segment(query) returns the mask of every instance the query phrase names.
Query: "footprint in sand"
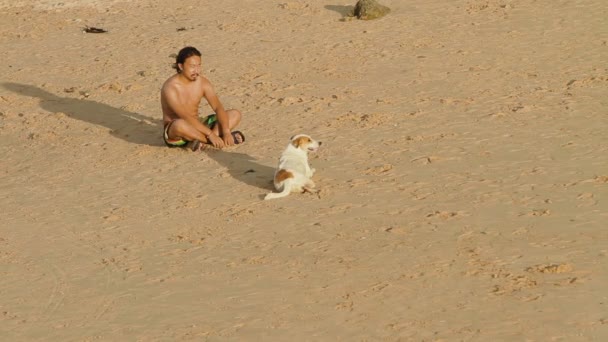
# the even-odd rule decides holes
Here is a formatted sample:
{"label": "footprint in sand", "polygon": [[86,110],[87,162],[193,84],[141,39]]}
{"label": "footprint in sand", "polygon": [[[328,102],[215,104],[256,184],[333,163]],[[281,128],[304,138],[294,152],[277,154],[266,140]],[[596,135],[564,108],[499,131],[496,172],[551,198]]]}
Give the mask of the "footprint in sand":
{"label": "footprint in sand", "polygon": [[[531,273],[552,275],[553,274],[565,274],[572,273],[574,269],[572,265],[567,263],[562,263],[560,264],[545,264],[537,265],[526,268],[527,272]],[[552,282],[554,286],[566,286],[577,283],[581,283],[581,279],[578,277],[569,277]]]}
{"label": "footprint in sand", "polygon": [[540,217],[547,216],[551,215],[551,211],[548,209],[535,209],[525,214],[521,214],[520,216],[529,216]]}
{"label": "footprint in sand", "polygon": [[581,202],[576,206],[579,207],[586,207],[593,206],[597,204],[597,202],[594,197],[594,193],[582,193],[577,196],[577,199]]}
{"label": "footprint in sand", "polygon": [[377,166],[366,169],[363,173],[367,175],[382,175],[387,173],[393,169],[393,165],[388,163],[380,166]]}
{"label": "footprint in sand", "polygon": [[476,14],[482,12],[489,12],[501,15],[506,15],[507,12],[515,7],[510,1],[500,0],[501,1],[495,0],[472,0],[467,3],[466,9],[465,9],[468,14]]}
{"label": "footprint in sand", "polygon": [[520,275],[508,274],[505,278],[502,283],[494,286],[491,292],[497,295],[503,295],[523,291],[521,290],[530,289],[538,286],[538,282],[530,277],[524,275]]}
{"label": "footprint in sand", "polygon": [[547,273],[551,274],[566,273],[573,271],[573,266],[566,263],[560,264],[545,264],[537,265],[526,268],[526,271],[532,273],[542,273],[547,274]]}
{"label": "footprint in sand", "polygon": [[362,114],[358,114],[350,112],[334,119],[327,125],[330,127],[357,126],[360,128],[371,128],[383,126],[391,119],[390,115],[382,113]]}
{"label": "footprint in sand", "polygon": [[576,88],[591,87],[601,85],[605,85],[608,81],[608,76],[601,75],[603,76],[591,76],[578,80],[574,79],[569,81],[566,85],[568,90],[572,90]]}
{"label": "footprint in sand", "polygon": [[608,176],[598,176],[593,179],[598,183],[599,183],[603,184],[608,183]]}
{"label": "footprint in sand", "polygon": [[440,159],[439,157],[435,156],[422,156],[413,159],[409,161],[413,163],[425,165],[430,164]]}
{"label": "footprint in sand", "polygon": [[455,218],[459,218],[463,216],[466,216],[464,212],[460,211],[456,212],[444,211],[436,211],[426,215],[427,218],[439,218],[445,220],[453,219]]}

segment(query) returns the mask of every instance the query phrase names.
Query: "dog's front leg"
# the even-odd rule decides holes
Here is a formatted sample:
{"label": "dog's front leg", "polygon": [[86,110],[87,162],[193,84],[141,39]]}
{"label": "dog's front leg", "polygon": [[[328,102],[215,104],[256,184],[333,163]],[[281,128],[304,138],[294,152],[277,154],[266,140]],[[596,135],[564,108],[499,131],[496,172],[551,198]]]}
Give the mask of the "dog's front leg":
{"label": "dog's front leg", "polygon": [[314,184],[313,182],[311,187],[310,184],[305,185],[303,188],[302,194],[307,192],[318,196],[316,197],[321,198],[320,194],[320,190],[315,188]]}
{"label": "dog's front leg", "polygon": [[309,179],[303,186],[302,189],[302,193],[304,193],[309,192],[314,194],[318,193],[319,190],[316,189],[316,185],[313,181]]}
{"label": "dog's front leg", "polygon": [[306,165],[306,176],[309,178],[311,178],[314,174],[316,170],[315,168],[312,168],[308,165]]}

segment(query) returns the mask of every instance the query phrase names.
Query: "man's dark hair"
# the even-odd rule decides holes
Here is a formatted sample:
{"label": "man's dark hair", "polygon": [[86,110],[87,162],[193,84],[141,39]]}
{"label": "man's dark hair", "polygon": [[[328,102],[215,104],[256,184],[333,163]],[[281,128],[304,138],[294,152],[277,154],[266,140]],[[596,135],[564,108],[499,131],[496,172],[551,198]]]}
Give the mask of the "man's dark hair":
{"label": "man's dark hair", "polygon": [[173,66],[179,74],[181,71],[179,68],[178,64],[183,64],[187,58],[191,57],[192,56],[196,56],[201,57],[201,53],[195,48],[191,46],[188,46],[181,49],[176,57],[176,61],[174,65]]}

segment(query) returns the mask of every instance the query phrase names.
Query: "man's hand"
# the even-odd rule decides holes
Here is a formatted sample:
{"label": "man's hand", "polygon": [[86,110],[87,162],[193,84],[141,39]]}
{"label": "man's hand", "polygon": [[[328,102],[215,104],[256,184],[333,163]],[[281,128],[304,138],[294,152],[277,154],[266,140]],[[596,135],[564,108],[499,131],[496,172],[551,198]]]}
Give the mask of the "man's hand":
{"label": "man's hand", "polygon": [[219,137],[213,133],[207,135],[207,138],[212,145],[216,148],[223,148],[225,144],[223,140]]}
{"label": "man's hand", "polygon": [[222,133],[223,143],[224,141],[225,146],[232,146],[235,144],[234,137],[233,137],[231,132],[229,131]]}

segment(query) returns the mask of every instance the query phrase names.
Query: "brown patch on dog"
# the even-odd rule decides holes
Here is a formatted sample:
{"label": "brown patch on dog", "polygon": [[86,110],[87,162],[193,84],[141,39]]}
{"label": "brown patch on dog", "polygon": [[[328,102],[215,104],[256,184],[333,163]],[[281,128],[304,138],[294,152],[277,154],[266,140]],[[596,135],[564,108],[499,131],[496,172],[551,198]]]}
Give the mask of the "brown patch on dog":
{"label": "brown patch on dog", "polygon": [[302,145],[311,143],[311,139],[309,137],[305,136],[302,136],[292,141],[293,146],[297,148],[301,147]]}
{"label": "brown patch on dog", "polygon": [[287,179],[289,178],[293,178],[294,177],[292,173],[286,170],[282,169],[281,169],[276,173],[275,178],[275,182],[278,183],[282,182]]}

